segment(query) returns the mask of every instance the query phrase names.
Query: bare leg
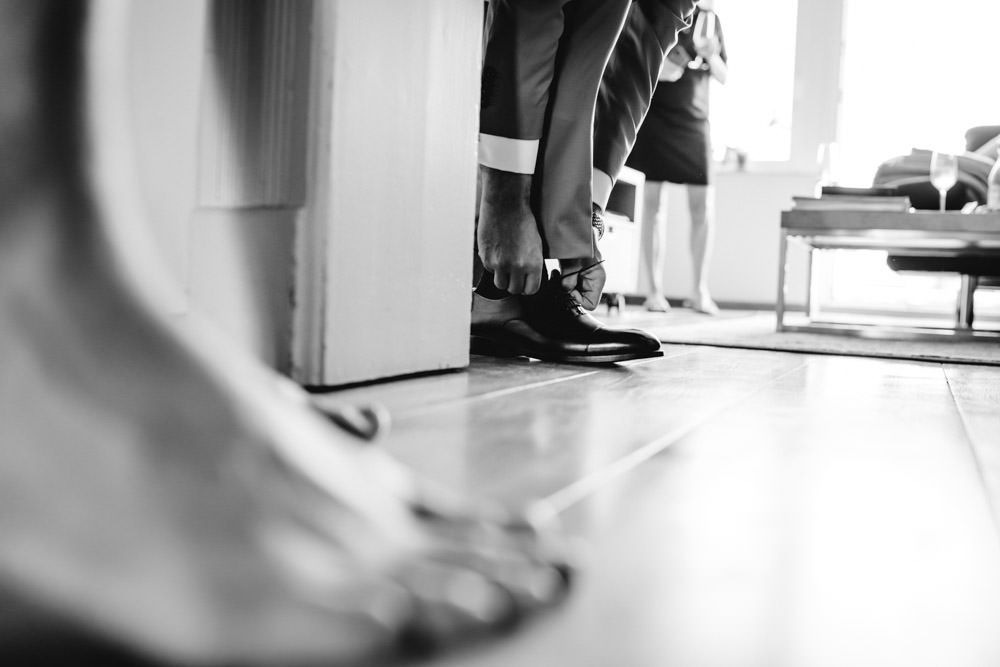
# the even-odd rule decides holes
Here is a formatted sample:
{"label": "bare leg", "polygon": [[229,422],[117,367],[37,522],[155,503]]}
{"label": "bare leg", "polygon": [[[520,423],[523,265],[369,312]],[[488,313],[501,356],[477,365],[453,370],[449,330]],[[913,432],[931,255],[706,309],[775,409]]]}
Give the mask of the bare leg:
{"label": "bare leg", "polygon": [[647,296],[644,306],[648,311],[665,312],[671,308],[663,294],[661,284],[662,258],[666,232],[666,189],[662,182],[647,181],[644,189],[641,237],[641,255],[640,262],[647,290]]}
{"label": "bare leg", "polygon": [[[6,0],[0,8],[0,239],[0,460],[0,584],[56,610],[92,631],[169,660],[291,664],[302,660],[341,664],[393,654],[410,639],[437,645],[486,634],[558,599],[565,588],[565,572],[544,555],[538,533],[524,522],[498,514],[490,519],[451,514],[375,448],[361,448],[283,390],[272,373],[235,354],[226,342],[184,337],[162,322],[125,279],[108,233],[108,219],[127,213],[116,194],[136,191],[130,171],[92,170],[102,151],[123,149],[123,134],[91,134],[84,119],[84,26],[90,4],[81,0]],[[95,2],[92,30],[111,12],[128,5]]]}
{"label": "bare leg", "polygon": [[708,285],[708,272],[714,232],[714,199],[711,186],[690,184],[686,186],[691,224],[690,241],[694,283],[694,292],[692,296],[693,309],[705,314],[714,315],[720,310],[711,297]]}

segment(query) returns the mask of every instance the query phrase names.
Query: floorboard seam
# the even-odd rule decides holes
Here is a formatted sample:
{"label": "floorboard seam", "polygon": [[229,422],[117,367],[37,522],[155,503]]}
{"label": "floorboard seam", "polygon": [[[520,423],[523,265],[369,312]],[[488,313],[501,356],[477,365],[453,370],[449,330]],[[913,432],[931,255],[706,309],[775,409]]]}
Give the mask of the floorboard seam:
{"label": "floorboard seam", "polygon": [[658,437],[605,466],[582,477],[578,480],[548,495],[533,502],[529,506],[531,514],[541,519],[564,511],[606,486],[615,479],[629,472],[682,438],[693,432],[720,414],[751,398],[767,387],[776,383],[785,377],[802,369],[808,365],[808,359],[796,366],[755,387],[744,394],[722,405],[718,409],[707,414],[701,419],[687,426],[669,432]]}
{"label": "floorboard seam", "polygon": [[[481,394],[448,400],[433,404],[418,406],[403,410],[399,410],[394,413],[394,418],[404,419],[414,417],[444,409],[451,408],[464,404],[470,404],[482,401],[506,397],[522,392],[533,390],[558,384],[565,381],[576,380],[598,373],[601,369],[594,369],[546,380],[538,381],[499,390],[495,390]],[[671,354],[654,358],[629,362],[627,367],[633,367],[685,356],[692,354],[695,350],[678,350]]]}
{"label": "floorboard seam", "polygon": [[980,457],[976,446],[976,442],[965,411],[955,392],[951,377],[945,364],[941,364],[941,371],[965,434],[969,453],[975,467],[993,524],[997,539],[1000,540],[1000,515],[994,495],[989,483]]}

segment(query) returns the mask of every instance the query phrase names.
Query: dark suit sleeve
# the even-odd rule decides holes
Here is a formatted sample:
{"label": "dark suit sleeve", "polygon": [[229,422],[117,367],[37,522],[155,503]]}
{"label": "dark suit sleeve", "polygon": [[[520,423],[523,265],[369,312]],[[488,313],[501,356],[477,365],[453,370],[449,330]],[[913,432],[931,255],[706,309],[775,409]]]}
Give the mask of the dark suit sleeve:
{"label": "dark suit sleeve", "polygon": [[636,135],[649,106],[663,60],[667,52],[676,44],[678,31],[688,27],[696,4],[695,0],[636,0],[631,7],[628,18],[606,69],[598,97],[595,121],[594,154],[594,168],[615,179],[622,169],[635,141]]}
{"label": "dark suit sleeve", "polygon": [[565,0],[493,0],[489,3],[484,31],[484,50],[480,118],[480,164],[517,173],[533,173],[553,82],[557,54],[564,25],[563,6]]}

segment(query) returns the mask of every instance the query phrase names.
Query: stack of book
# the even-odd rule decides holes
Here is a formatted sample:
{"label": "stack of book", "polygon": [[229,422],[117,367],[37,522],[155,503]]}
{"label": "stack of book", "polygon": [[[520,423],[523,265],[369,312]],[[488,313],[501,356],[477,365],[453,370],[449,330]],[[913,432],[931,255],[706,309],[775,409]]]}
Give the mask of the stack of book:
{"label": "stack of book", "polygon": [[864,188],[833,186],[822,186],[820,197],[793,196],[793,208],[797,210],[857,210],[898,211],[905,212],[910,210],[911,204],[908,196],[899,195],[895,188],[878,187]]}

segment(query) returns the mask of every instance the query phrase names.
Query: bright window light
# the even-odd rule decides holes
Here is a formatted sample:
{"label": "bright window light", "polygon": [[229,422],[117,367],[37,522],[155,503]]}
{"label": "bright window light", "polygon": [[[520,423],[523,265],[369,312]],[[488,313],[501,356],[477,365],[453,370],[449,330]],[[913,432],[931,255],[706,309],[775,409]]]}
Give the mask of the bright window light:
{"label": "bright window light", "polygon": [[723,28],[729,59],[729,76],[725,86],[713,81],[711,107],[712,139],[717,155],[724,154],[727,147],[744,151],[750,160],[757,162],[787,161],[790,155],[796,36],[797,0],[769,0],[766,11],[761,11],[761,4],[739,0],[716,0],[715,6]]}
{"label": "bright window light", "polygon": [[878,164],[894,156],[908,154],[913,147],[960,153],[964,148],[964,134],[971,126],[1000,124],[1000,89],[995,71],[1000,15],[1000,3],[995,0],[966,0],[945,9],[909,0],[847,0],[839,134],[841,182],[869,186]]}
{"label": "bright window light", "polygon": [[[966,130],[976,125],[1000,125],[1000,86],[992,67],[996,61],[1000,7],[998,0],[968,0],[943,9],[910,0],[846,0],[838,138],[839,148],[835,179],[845,185],[870,186],[877,167],[884,161],[919,148],[957,153],[964,151]],[[822,298],[828,305],[913,313],[936,313],[953,318],[959,281],[955,274],[931,273],[898,274],[887,267],[884,253],[838,252],[826,260],[832,274]],[[990,290],[977,293],[977,317],[996,317],[1000,309],[1000,291]]]}

